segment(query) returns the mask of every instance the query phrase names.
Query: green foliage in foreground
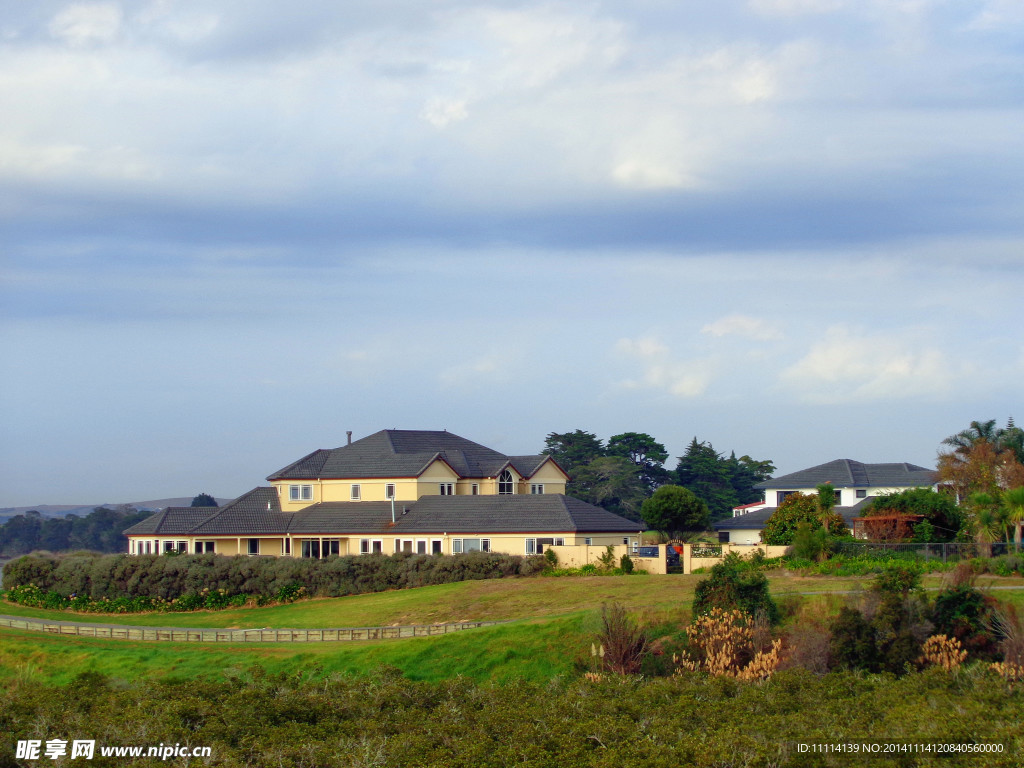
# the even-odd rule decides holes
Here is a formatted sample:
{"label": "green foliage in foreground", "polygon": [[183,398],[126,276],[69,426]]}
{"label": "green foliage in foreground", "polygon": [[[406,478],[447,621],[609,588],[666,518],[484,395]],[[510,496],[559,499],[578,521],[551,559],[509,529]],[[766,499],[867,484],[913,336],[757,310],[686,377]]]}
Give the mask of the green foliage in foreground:
{"label": "green foliage in foreground", "polygon": [[[1024,686],[1009,687],[978,666],[953,674],[935,671],[899,678],[849,673],[816,676],[797,670],[782,672],[760,685],[691,674],[666,679],[612,678],[597,682],[559,678],[495,686],[458,679],[437,683],[414,682],[386,669],[370,677],[322,676],[314,668],[275,676],[253,668],[227,681],[127,682],[88,672],[62,688],[17,681],[0,693],[0,753],[9,765],[17,739],[44,738],[96,738],[100,745],[175,744],[212,747],[211,766],[466,766],[650,767],[771,765],[784,766],[946,766],[955,765],[1018,766],[1024,750]],[[849,754],[814,755],[798,752],[798,743],[855,743],[865,739],[887,742],[1000,744],[1003,753],[957,759],[924,754],[907,758],[852,759]],[[125,764],[99,755],[89,764],[100,767]],[[155,759],[136,759],[133,766],[167,765]]]}
{"label": "green foliage in foreground", "polygon": [[121,614],[156,612],[161,613],[203,610],[223,610],[251,605],[263,606],[273,603],[287,603],[307,596],[305,587],[293,584],[283,586],[272,596],[239,594],[229,595],[223,590],[210,590],[206,589],[169,600],[161,597],[128,596],[94,599],[85,595],[65,596],[51,590],[45,592],[33,584],[15,586],[7,592],[0,592],[0,597],[15,604],[36,608],[84,613]]}

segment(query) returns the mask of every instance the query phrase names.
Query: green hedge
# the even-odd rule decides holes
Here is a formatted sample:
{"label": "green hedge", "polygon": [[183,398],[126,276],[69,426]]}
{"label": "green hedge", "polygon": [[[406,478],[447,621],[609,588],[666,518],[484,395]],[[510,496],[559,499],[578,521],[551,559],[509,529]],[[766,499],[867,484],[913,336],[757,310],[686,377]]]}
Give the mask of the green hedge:
{"label": "green hedge", "polygon": [[225,607],[204,605],[208,601],[226,600],[240,596],[263,601],[294,599],[300,589],[307,595],[332,597],[463,581],[533,575],[543,570],[544,558],[475,552],[458,555],[415,555],[409,554],[332,557],[323,560],[211,555],[118,555],[78,554],[66,556],[39,554],[27,555],[4,565],[3,588],[15,594],[16,588],[30,585],[68,600],[115,601],[146,599],[153,604],[188,599],[199,607]]}

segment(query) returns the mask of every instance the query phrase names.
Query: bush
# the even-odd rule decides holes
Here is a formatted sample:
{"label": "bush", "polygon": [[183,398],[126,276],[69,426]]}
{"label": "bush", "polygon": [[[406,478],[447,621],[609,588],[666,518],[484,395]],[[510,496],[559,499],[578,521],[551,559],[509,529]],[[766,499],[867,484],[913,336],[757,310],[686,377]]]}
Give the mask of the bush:
{"label": "bush", "polygon": [[601,614],[602,628],[597,638],[597,645],[591,650],[603,669],[618,675],[626,675],[639,673],[642,662],[648,651],[648,639],[642,629],[627,615],[624,607],[617,602],[609,606],[603,604]]}
{"label": "bush", "polygon": [[631,557],[627,554],[623,554],[620,559],[620,568],[624,574],[631,574],[634,570],[634,563]]}
{"label": "bush", "polygon": [[[140,610],[188,610],[276,600],[286,602],[308,596],[339,596],[468,580],[530,576],[542,571],[547,561],[541,556],[525,557],[494,553],[472,552],[461,555],[369,555],[312,559],[180,554],[176,557],[80,554],[71,556],[28,555],[5,565],[3,583],[11,600],[49,601],[49,606],[103,612],[126,612]],[[39,589],[40,595],[17,589],[31,586]]]}
{"label": "bush", "polygon": [[700,581],[696,587],[693,608],[695,618],[716,608],[726,611],[737,609],[751,616],[756,617],[762,615],[773,625],[779,621],[779,609],[770,596],[767,578],[763,573],[753,570],[735,553],[729,553],[722,561],[711,568],[709,577]]}

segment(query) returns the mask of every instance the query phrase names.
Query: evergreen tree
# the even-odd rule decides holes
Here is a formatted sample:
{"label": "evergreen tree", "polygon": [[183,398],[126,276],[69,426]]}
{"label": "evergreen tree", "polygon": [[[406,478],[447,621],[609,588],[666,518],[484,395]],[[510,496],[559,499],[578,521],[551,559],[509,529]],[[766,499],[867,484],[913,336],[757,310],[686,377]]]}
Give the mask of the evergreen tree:
{"label": "evergreen tree", "polygon": [[738,497],[732,485],[728,461],[715,451],[711,443],[699,442],[695,436],[684,455],[680,457],[676,472],[679,485],[689,489],[707,504],[712,520],[720,519],[731,515],[732,508],[738,505]]}

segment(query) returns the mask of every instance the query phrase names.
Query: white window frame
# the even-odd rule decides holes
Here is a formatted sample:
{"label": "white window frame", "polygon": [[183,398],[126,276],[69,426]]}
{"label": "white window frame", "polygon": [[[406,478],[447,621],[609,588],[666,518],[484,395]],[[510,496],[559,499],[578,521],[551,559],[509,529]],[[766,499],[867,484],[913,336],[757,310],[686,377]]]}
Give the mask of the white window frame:
{"label": "white window frame", "polygon": [[[414,554],[430,554],[430,543],[428,539],[416,539],[415,543]],[[421,544],[423,548],[422,553],[420,550]]]}
{"label": "white window frame", "polygon": [[[260,538],[247,538],[247,554],[251,556],[252,555],[260,555]],[[253,542],[255,542],[255,552],[252,551],[253,547]]]}
{"label": "white window frame", "polygon": [[443,539],[430,539],[430,554],[443,554]]}
{"label": "white window frame", "polygon": [[564,537],[554,537],[554,540],[552,546],[564,546]]}
{"label": "white window frame", "polygon": [[389,500],[396,498],[396,484],[392,483],[385,483],[385,498]]}
{"label": "white window frame", "polygon": [[360,484],[351,484],[350,489],[350,500],[357,501],[361,499],[361,488]]}
{"label": "white window frame", "polygon": [[537,548],[537,543],[536,538],[525,538],[525,554],[530,555],[536,554]]}
{"label": "white window frame", "polygon": [[855,489],[855,495],[856,499],[862,499],[867,498],[867,489]]}
{"label": "white window frame", "polygon": [[545,491],[544,490],[544,483],[532,483],[530,486],[530,491],[531,495],[543,495]]}
{"label": "white window frame", "polygon": [[842,493],[841,489],[834,489],[835,499],[835,506],[842,506]]}
{"label": "white window frame", "polygon": [[455,495],[455,488],[453,483],[449,482],[443,482],[439,484],[439,494],[443,496],[448,496]]}
{"label": "white window frame", "polygon": [[310,484],[294,484],[289,486],[289,501],[311,501],[313,498],[313,486]]}
{"label": "white window frame", "polygon": [[[415,543],[413,539],[404,539],[396,538],[394,541],[394,552],[397,554],[401,552],[407,552],[410,554],[415,554]],[[408,545],[408,550],[405,549],[405,545]]]}
{"label": "white window frame", "polygon": [[451,539],[451,550],[452,554],[462,554],[462,538]]}
{"label": "white window frame", "polygon": [[383,539],[374,539],[364,538],[360,540],[360,554],[372,554],[376,553],[381,554],[383,553]]}
{"label": "white window frame", "polygon": [[[510,470],[506,468],[501,472],[496,480],[496,489],[498,495],[515,495],[516,481]],[[510,490],[504,491],[502,490],[502,486],[508,486]],[[505,476],[509,477],[507,481],[502,480]]]}
{"label": "white window frame", "polygon": [[593,538],[591,537],[585,537],[584,542],[586,546],[592,546],[593,544]]}
{"label": "white window frame", "polygon": [[471,486],[471,495],[475,495],[473,496],[479,495],[479,484],[477,483],[472,483]]}
{"label": "white window frame", "polygon": [[216,550],[214,541],[208,540],[198,540],[194,542],[194,550],[196,554],[215,553]]}

